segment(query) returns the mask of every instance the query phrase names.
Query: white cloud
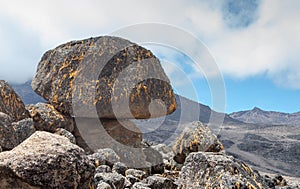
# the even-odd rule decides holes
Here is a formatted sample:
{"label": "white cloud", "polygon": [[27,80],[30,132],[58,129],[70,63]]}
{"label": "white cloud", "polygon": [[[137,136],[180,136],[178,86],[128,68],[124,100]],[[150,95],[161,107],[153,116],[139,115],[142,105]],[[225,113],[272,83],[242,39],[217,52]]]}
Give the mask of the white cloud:
{"label": "white cloud", "polygon": [[216,40],[209,45],[223,73],[234,77],[241,78],[262,74],[266,75],[277,83],[282,84],[286,87],[300,88],[298,73],[300,62],[300,57],[295,53],[300,51],[300,25],[296,23],[300,15],[299,11],[300,5],[298,1],[271,1],[262,1],[260,7],[258,20],[248,27],[243,29],[235,30],[225,30],[218,36]]}
{"label": "white cloud", "polygon": [[[126,25],[148,22],[155,22],[171,24],[182,28],[194,34],[207,45],[224,75],[239,78],[264,74],[278,84],[294,88],[300,88],[300,74],[298,73],[300,62],[299,52],[300,48],[300,27],[298,23],[300,2],[296,0],[275,0],[271,1],[261,0],[257,14],[257,19],[246,28],[229,28],[223,20],[222,9],[222,2],[217,0],[206,1],[164,0],[143,1],[137,0],[126,1],[118,0],[105,1],[88,0],[84,1],[76,0],[48,0],[40,1],[34,0],[18,1],[1,0],[0,14],[5,16],[6,21],[0,20],[1,24],[8,23],[17,27],[4,26],[0,31],[0,39],[6,39],[8,35],[15,40],[9,41],[5,40],[0,45],[2,49],[7,49],[7,51],[0,50],[0,61],[1,67],[12,65],[10,70],[14,69],[15,75],[20,75],[26,70],[35,67],[41,56],[41,52],[70,40],[106,34]],[[0,69],[0,77],[11,80],[25,79],[21,77],[16,78],[8,77],[8,69]],[[25,53],[21,49],[31,48],[30,53]],[[35,71],[26,71],[28,75]],[[15,66],[21,63],[25,66]],[[20,36],[17,31],[22,31]],[[21,47],[14,49],[16,45]],[[180,42],[181,39],[174,39]]]}

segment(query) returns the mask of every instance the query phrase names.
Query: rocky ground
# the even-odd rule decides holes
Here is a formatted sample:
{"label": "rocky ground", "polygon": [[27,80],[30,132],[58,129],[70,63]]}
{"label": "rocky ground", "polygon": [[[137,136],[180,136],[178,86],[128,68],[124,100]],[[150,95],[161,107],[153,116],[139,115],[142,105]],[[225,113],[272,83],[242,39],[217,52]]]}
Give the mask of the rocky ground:
{"label": "rocky ground", "polygon": [[[107,98],[116,90],[120,90],[119,95],[130,99],[129,104],[133,111],[131,115],[138,118],[147,118],[152,112],[156,116],[171,114],[176,108],[175,96],[157,58],[149,51],[124,39],[111,37],[101,37],[78,41],[70,42],[45,53],[38,67],[37,75],[33,81],[33,88],[45,98],[46,102],[26,106],[8,83],[0,80],[0,145],[1,149],[0,158],[0,188],[32,189],[49,188],[139,189],[206,188],[262,188],[299,188],[296,183],[291,183],[280,175],[264,176],[241,160],[233,153],[227,154],[234,147],[246,153],[246,150],[256,150],[255,146],[246,146],[241,142],[249,140],[254,144],[258,141],[263,141],[268,145],[272,139],[267,137],[263,140],[253,133],[247,134],[232,135],[236,140],[225,138],[233,133],[228,132],[221,136],[221,141],[208,126],[200,122],[187,122],[179,127],[170,137],[170,141],[167,145],[142,136],[141,128],[131,121],[128,112],[120,114],[122,119],[118,120],[116,115],[111,110],[114,103],[121,102],[119,110],[124,110],[123,98]],[[111,82],[118,80],[118,75],[122,72],[127,72],[126,66],[130,66],[128,74],[138,77],[152,70],[156,72],[165,81],[150,80],[136,85],[130,94],[124,85],[114,88]],[[72,93],[76,76],[84,71],[77,66],[88,62],[82,62],[86,58],[91,61],[83,66],[94,68],[104,63],[99,60],[109,60],[104,62],[105,71],[100,74],[99,79],[91,82],[97,85],[93,90],[85,91],[93,87],[89,81],[89,75],[84,75],[81,85],[75,87],[78,93]],[[153,139],[169,136],[170,129],[166,129]],[[84,114],[77,114],[78,105],[83,106]],[[151,60],[143,65],[131,65],[135,62],[147,61]],[[298,135],[294,133],[289,138],[296,141]],[[232,128],[223,128],[227,131],[232,131]],[[95,91],[97,99],[92,98]],[[236,134],[241,128],[235,128]],[[151,104],[153,98],[158,100]],[[292,147],[293,150],[297,153],[297,148]],[[123,95],[122,86],[126,89]],[[80,103],[73,106],[74,101]],[[258,155],[267,156],[263,152]],[[92,114],[93,109],[96,113]]]}

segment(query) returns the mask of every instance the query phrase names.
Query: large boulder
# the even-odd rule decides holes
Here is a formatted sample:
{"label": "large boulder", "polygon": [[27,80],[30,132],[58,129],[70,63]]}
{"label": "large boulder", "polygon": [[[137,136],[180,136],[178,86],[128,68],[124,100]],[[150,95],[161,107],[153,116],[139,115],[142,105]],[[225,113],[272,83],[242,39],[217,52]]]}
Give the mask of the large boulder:
{"label": "large boulder", "polygon": [[194,122],[190,123],[193,125],[188,125],[177,139],[174,145],[173,146],[173,150],[175,154],[174,160],[178,163],[183,164],[185,160],[186,157],[192,152],[200,152],[198,151],[207,152],[218,152],[222,151],[224,147],[223,147],[222,143],[218,140],[217,136],[212,133],[208,126],[201,123],[202,122],[196,121],[198,122]]}
{"label": "large boulder", "polygon": [[80,117],[96,117],[113,119],[116,118],[145,118],[162,116],[173,112],[176,108],[176,100],[171,86],[169,80],[163,70],[158,59],[148,50],[136,44],[124,39],[116,37],[104,36],[103,37],[91,38],[78,41],[71,41],[45,53],[42,58],[38,66],[37,72],[32,82],[32,89],[43,97],[59,111],[64,114]]}
{"label": "large boulder", "polygon": [[10,151],[0,153],[0,183],[5,183],[5,185],[0,184],[0,188],[29,188],[34,186],[38,188],[89,188],[92,176],[95,168],[84,154],[84,150],[73,144],[65,137],[42,131],[36,131],[32,136]]}
{"label": "large boulder", "polygon": [[254,171],[244,163],[237,160],[230,156],[226,155],[222,153],[202,152],[195,152],[197,153],[192,153],[187,157],[183,167],[177,180],[177,183],[180,189],[201,188],[218,188],[222,189],[229,188],[261,189],[268,188],[268,186],[264,179],[258,172]]}
{"label": "large boulder", "polygon": [[4,150],[8,150],[12,149],[16,146],[18,145],[34,133],[35,131],[33,120],[29,118],[21,120],[17,122],[12,122],[10,116],[2,112],[0,112],[0,145]]}
{"label": "large boulder", "polygon": [[0,112],[2,112],[10,116],[13,122],[14,121],[19,121],[21,120],[29,117],[28,114],[27,109],[26,111],[25,106],[21,99],[16,93],[12,87],[6,82],[2,80],[0,80]]}
{"label": "large boulder", "polygon": [[31,118],[34,120],[34,124],[36,129],[42,131],[55,132],[58,128],[62,128],[67,130],[71,132],[73,132],[74,128],[73,120],[71,117],[63,115],[55,109],[52,105],[45,103],[38,103],[35,105],[30,105],[26,106]]}

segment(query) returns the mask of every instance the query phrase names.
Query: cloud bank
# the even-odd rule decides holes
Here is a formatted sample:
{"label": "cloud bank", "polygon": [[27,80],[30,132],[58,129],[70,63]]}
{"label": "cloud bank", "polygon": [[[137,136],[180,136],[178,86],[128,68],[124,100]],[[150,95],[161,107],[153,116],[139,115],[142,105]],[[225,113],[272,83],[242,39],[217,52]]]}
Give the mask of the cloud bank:
{"label": "cloud bank", "polygon": [[267,77],[278,85],[300,90],[300,58],[299,54],[300,46],[300,25],[298,24],[300,1],[294,0],[273,0],[237,1],[227,0],[223,1],[213,0],[202,1],[166,0],[141,1],[137,0],[125,1],[115,0],[105,1],[88,0],[84,1],[74,0],[52,0],[38,1],[34,0],[18,1],[2,0],[0,8],[0,22],[1,26],[0,33],[1,44],[0,59],[0,78],[16,82],[22,82],[33,76],[37,64],[43,52],[60,44],[70,40],[108,34],[117,29],[132,24],[150,22],[167,23],[181,28],[192,33],[205,43],[214,57],[222,72],[226,76],[238,79],[242,79],[258,75]]}

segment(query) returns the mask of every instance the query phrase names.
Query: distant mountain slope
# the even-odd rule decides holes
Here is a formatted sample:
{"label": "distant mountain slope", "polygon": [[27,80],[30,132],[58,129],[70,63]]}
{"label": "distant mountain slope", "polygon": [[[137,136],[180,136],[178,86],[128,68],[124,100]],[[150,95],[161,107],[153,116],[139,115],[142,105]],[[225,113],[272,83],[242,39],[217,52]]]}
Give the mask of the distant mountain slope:
{"label": "distant mountain slope", "polygon": [[21,97],[25,105],[30,104],[35,104],[39,102],[45,102],[45,100],[34,92],[31,86],[31,80],[21,84],[11,84],[11,85],[19,96]]}
{"label": "distant mountain slope", "polygon": [[[195,121],[200,121],[204,123],[209,123],[210,127],[215,134],[219,134],[222,128],[222,124],[229,125],[243,125],[244,123],[240,121],[236,120],[232,118],[227,114],[221,113],[214,111],[208,106],[196,102],[188,99],[179,95],[176,95],[177,109],[171,114],[164,117],[156,118],[145,120],[134,120],[137,126],[142,130],[144,138],[150,141],[161,143],[171,144],[181,133],[186,126],[186,124]],[[221,122],[217,121],[217,125],[215,120],[221,120]]]}
{"label": "distant mountain slope", "polygon": [[229,114],[229,116],[240,121],[247,123],[261,124],[274,125],[299,125],[300,127],[300,112],[289,114],[290,113],[286,113],[271,111],[265,111],[256,107],[251,110],[245,111],[236,112]]}
{"label": "distant mountain slope", "polygon": [[[224,123],[229,124],[240,124],[241,122],[231,117],[227,114],[217,112],[213,110],[208,106],[194,101],[186,98],[182,96],[175,94],[177,103],[177,109],[171,114],[167,116],[166,115],[166,119],[179,121],[184,122],[188,122],[195,121],[195,118],[197,117],[196,121],[197,120],[198,120],[204,123],[208,123],[210,122],[210,118],[213,112],[215,115],[215,117],[223,117],[224,115]],[[185,111],[187,112],[182,112]]]}

